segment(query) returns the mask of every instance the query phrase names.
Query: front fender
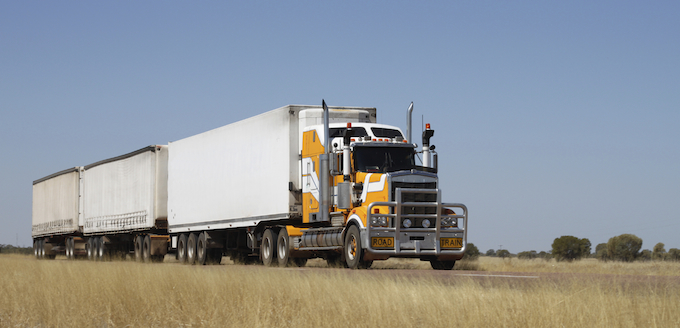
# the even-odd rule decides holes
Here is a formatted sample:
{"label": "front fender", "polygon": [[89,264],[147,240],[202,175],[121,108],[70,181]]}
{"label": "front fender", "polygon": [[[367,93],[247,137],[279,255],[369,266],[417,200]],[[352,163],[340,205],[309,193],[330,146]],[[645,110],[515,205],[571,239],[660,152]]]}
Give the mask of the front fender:
{"label": "front fender", "polygon": [[360,229],[361,230],[365,229],[366,225],[366,208],[362,207],[357,208],[353,209],[348,218],[346,226],[348,226],[352,223],[355,223]]}
{"label": "front fender", "polygon": [[[352,224],[356,224],[360,231],[360,236],[362,244],[362,248],[365,249],[368,244],[369,240],[368,234],[365,226],[366,218],[366,208],[355,208],[351,213],[347,221],[346,229]],[[344,240],[344,233],[343,238]]]}

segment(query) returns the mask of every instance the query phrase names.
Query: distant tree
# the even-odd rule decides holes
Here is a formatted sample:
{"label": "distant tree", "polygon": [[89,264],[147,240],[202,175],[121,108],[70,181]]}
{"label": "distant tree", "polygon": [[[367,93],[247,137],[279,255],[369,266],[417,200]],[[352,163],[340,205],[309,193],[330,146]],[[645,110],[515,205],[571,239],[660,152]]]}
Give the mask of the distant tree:
{"label": "distant tree", "polygon": [[520,259],[534,259],[538,257],[538,253],[534,250],[530,250],[532,251],[526,251],[518,253],[517,256]]}
{"label": "distant tree", "polygon": [[496,251],[496,256],[502,258],[511,257],[511,253],[507,250],[503,249],[498,249],[500,250]]}
{"label": "distant tree", "polygon": [[671,248],[665,256],[665,259],[671,261],[680,261],[680,249],[675,248]]}
{"label": "distant tree", "polygon": [[472,243],[468,243],[466,249],[465,253],[463,257],[463,260],[476,260],[480,257],[480,252],[478,248]]}
{"label": "distant tree", "polygon": [[600,260],[605,261],[609,260],[609,259],[607,251],[607,243],[601,243],[597,245],[595,251],[595,257]]}
{"label": "distant tree", "polygon": [[562,236],[555,239],[552,245],[552,253],[554,258],[558,261],[571,261],[589,256],[591,249],[591,242],[586,238],[580,239],[573,236]]}
{"label": "distant tree", "polygon": [[643,261],[651,261],[652,259],[652,251],[647,249],[646,249],[642,251],[641,251],[638,257],[638,260]]}
{"label": "distant tree", "polygon": [[487,256],[496,256],[496,251],[492,249],[490,249],[484,254]]}
{"label": "distant tree", "polygon": [[624,234],[610,238],[607,244],[607,251],[608,257],[614,260],[624,261],[629,262],[634,261],[639,255],[639,251],[641,247],[642,243],[642,239],[634,235],[630,234]]}
{"label": "distant tree", "polygon": [[542,251],[538,253],[538,257],[547,261],[551,259],[552,258],[552,254],[544,251]]}
{"label": "distant tree", "polygon": [[663,260],[665,256],[666,252],[664,243],[658,242],[654,247],[652,253],[652,259],[657,260]]}

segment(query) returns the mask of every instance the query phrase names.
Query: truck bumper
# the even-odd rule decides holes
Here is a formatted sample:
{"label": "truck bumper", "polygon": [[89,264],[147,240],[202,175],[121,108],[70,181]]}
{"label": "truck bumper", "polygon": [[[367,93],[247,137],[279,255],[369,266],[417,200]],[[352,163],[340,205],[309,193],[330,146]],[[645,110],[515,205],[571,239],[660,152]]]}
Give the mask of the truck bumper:
{"label": "truck bumper", "polygon": [[[457,260],[463,257],[467,243],[467,222],[468,212],[465,205],[454,203],[441,203],[440,198],[440,191],[424,189],[401,190],[398,187],[396,199],[401,199],[401,192],[426,193],[437,193],[437,202],[375,202],[368,205],[367,223],[366,227],[362,232],[362,241],[366,250],[366,259],[383,259],[395,257],[447,260]],[[414,207],[422,207],[437,208],[428,212],[437,214],[403,214],[402,208],[412,208]],[[426,219],[430,221],[430,227],[413,227],[405,228],[403,222],[406,218],[414,222],[421,222]],[[441,227],[442,219],[455,219],[458,224],[453,227]],[[390,208],[390,214],[374,213],[373,208],[377,206],[386,206]],[[387,221],[386,226],[376,226],[372,224],[375,218],[379,221]],[[451,209],[458,214],[444,214],[447,209]]]}

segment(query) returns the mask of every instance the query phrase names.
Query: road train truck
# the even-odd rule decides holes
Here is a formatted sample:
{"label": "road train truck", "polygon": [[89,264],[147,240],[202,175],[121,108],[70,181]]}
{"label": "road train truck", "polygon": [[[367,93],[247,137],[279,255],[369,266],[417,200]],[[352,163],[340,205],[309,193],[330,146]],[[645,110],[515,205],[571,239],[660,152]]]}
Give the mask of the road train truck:
{"label": "road train truck", "polygon": [[[240,263],[261,262],[267,266],[304,265],[309,258],[323,258],[331,265],[365,269],[375,261],[399,256],[429,261],[434,269],[449,269],[463,256],[467,242],[467,209],[463,204],[443,203],[437,175],[437,157],[430,140],[434,133],[428,124],[423,134],[421,150],[410,139],[412,106],[408,109],[406,138],[399,128],[376,123],[376,109],[359,107],[327,107],[325,102],[320,106],[290,105],[163,146],[150,146],[122,156],[60,172],[34,182],[33,231],[36,256],[49,258],[62,251],[69,259],[79,256],[102,260],[112,253],[133,254],[139,260],[161,260],[168,253],[174,253],[179,262],[191,264],[219,263],[224,255]],[[415,165],[418,157],[423,165]]]}
{"label": "road train truck", "polygon": [[[368,268],[373,261],[396,257],[409,257],[430,261],[434,269],[450,269],[465,252],[467,229],[467,209],[463,204],[442,203],[434,154],[430,141],[434,131],[428,128],[423,131],[422,152],[395,127],[376,123],[376,108],[338,107],[328,108],[324,102],[322,106],[290,105],[169,144],[168,179],[168,227],[172,249],[181,263],[217,262],[224,254],[240,262],[260,260],[266,265],[304,265],[309,258],[323,257],[329,264],[354,268]],[[415,165],[418,154],[422,156],[422,166]]]}

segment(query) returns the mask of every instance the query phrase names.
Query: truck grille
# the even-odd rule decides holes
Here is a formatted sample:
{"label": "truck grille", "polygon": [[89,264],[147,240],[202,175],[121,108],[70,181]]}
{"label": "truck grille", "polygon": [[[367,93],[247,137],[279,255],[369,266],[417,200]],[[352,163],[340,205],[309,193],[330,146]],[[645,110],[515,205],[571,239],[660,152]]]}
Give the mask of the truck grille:
{"label": "truck grille", "polygon": [[[392,189],[391,200],[395,201],[396,188],[409,189],[436,189],[436,182],[415,183],[413,182],[393,182]],[[411,193],[402,193],[401,203],[412,202],[437,202],[437,194]],[[436,214],[436,207],[426,207],[402,206],[402,214]]]}

